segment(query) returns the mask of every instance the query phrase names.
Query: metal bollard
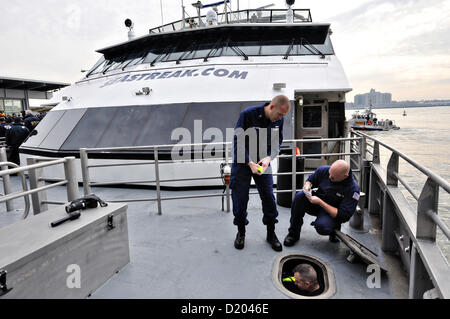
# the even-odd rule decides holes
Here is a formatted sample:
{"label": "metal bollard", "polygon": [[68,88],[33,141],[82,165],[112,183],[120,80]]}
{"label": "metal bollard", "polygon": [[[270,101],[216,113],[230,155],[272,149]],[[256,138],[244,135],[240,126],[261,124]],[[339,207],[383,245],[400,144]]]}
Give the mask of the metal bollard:
{"label": "metal bollard", "polygon": [[158,148],[156,147],[154,147],[154,151],[155,171],[156,188],[157,194],[157,201],[158,215],[162,215],[161,198],[160,180],[159,171],[159,165],[158,152]]}
{"label": "metal bollard", "polygon": [[[46,191],[42,191],[40,192],[31,194],[33,210],[34,216],[48,210],[48,205],[41,202],[48,200],[47,199]],[[43,168],[39,168],[37,169],[32,169],[28,171],[29,177],[30,189],[35,189],[45,185],[46,182],[40,181],[42,174]],[[32,165],[37,163],[36,158],[27,158],[27,165]]]}
{"label": "metal bollard", "polygon": [[91,187],[90,184],[90,179],[88,163],[88,156],[87,149],[83,148],[81,149],[80,150],[80,160],[82,173],[83,183],[84,195],[87,195],[92,193]]}
{"label": "metal bollard", "polygon": [[355,212],[351,218],[349,222],[350,227],[354,230],[359,231],[365,231],[364,228],[364,209],[366,197],[366,195],[364,192],[360,192],[360,197],[357,208]]}
{"label": "metal bollard", "polygon": [[77,175],[75,161],[75,157],[65,157],[66,161],[64,164],[65,177],[67,181],[67,197],[69,202],[73,201],[79,198],[79,193]]}

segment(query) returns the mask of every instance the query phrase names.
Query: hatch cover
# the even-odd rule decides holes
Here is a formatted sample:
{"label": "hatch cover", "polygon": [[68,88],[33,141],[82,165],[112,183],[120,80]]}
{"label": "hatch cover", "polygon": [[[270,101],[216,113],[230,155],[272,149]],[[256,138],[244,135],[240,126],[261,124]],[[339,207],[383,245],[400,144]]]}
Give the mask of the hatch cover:
{"label": "hatch cover", "polygon": [[351,252],[348,260],[352,263],[355,255],[368,265],[373,264],[377,264],[383,271],[387,272],[386,267],[377,259],[378,255],[367,247],[351,236],[347,234],[345,234],[338,230],[335,230],[337,236],[341,241],[343,243],[349,248]]}

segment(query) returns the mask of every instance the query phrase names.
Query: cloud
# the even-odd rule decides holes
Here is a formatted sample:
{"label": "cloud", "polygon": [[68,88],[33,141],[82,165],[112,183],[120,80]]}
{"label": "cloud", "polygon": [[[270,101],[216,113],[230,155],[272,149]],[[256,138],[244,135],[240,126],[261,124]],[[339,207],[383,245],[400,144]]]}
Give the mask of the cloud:
{"label": "cloud", "polygon": [[[450,31],[450,1],[400,0],[395,1],[379,0],[366,3],[332,18],[333,42],[337,54],[342,62],[350,81],[354,86],[354,91],[349,96],[351,100],[354,94],[367,92],[372,87],[380,90],[384,88],[386,92],[391,92],[399,99],[410,99],[433,98],[432,94],[436,94],[436,90],[429,94],[423,95],[426,90],[423,86],[445,77],[450,64],[449,53],[450,41],[448,35]],[[441,84],[442,91],[440,97],[450,98],[450,87]]]}
{"label": "cloud", "polygon": [[[390,92],[398,99],[433,98],[437,91],[437,86],[428,95],[425,85],[439,86],[442,91],[439,95],[450,97],[450,88],[447,79],[450,62],[450,14],[450,0],[360,0],[356,6],[354,1],[330,1],[304,0],[296,3],[295,8],[310,8],[314,22],[330,22],[334,32],[332,38],[334,48],[354,89],[348,97],[352,99],[353,94],[364,93],[373,88]],[[136,0],[129,2],[114,0],[42,0],[38,2],[29,0],[0,1],[0,42],[2,46],[0,53],[0,75],[40,79],[51,81],[74,82],[82,77],[80,69],[89,69],[100,56],[94,51],[127,40],[127,31],[122,22],[130,17],[135,23],[135,31],[138,36],[148,34],[148,29],[161,24],[160,0]],[[181,19],[180,0],[164,0],[164,23]],[[261,0],[240,0],[240,9],[261,6]],[[191,15],[196,15],[190,3],[195,1],[184,0],[184,4]],[[277,8],[285,8],[284,0],[273,0]],[[237,2],[233,1],[234,10]]]}

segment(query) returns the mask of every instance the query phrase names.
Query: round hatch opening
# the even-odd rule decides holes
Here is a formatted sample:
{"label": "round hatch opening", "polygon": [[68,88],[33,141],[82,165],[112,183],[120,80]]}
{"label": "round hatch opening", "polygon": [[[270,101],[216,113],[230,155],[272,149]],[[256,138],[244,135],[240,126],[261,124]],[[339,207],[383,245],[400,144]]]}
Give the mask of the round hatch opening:
{"label": "round hatch opening", "polygon": [[[336,287],[334,274],[330,266],[322,260],[314,256],[303,254],[288,254],[279,257],[276,261],[273,273],[273,280],[276,287],[289,297],[297,299],[326,299],[332,297],[336,292]],[[310,284],[301,283],[303,278],[297,274],[297,279],[300,279],[300,284],[303,289],[298,288],[299,280],[295,280],[294,270],[309,271],[307,270],[312,268],[317,276],[317,285],[320,287],[314,291],[303,290]]]}

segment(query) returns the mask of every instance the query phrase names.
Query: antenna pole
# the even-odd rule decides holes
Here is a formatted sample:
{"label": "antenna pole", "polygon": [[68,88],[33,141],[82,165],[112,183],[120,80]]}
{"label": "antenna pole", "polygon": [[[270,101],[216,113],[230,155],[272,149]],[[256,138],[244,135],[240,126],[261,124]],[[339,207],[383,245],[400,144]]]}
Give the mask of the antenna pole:
{"label": "antenna pole", "polygon": [[224,10],[225,16],[225,21],[227,25],[229,23],[228,16],[227,4],[227,0],[224,0],[225,12]]}
{"label": "antenna pole", "polygon": [[185,9],[183,0],[181,0],[182,8],[182,29],[185,29]]}
{"label": "antenna pole", "polygon": [[160,0],[160,5],[161,13],[162,25],[164,25],[163,9],[162,1],[163,0]]}

